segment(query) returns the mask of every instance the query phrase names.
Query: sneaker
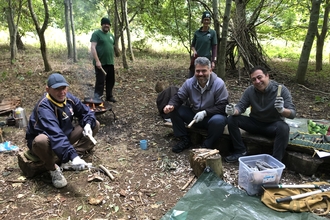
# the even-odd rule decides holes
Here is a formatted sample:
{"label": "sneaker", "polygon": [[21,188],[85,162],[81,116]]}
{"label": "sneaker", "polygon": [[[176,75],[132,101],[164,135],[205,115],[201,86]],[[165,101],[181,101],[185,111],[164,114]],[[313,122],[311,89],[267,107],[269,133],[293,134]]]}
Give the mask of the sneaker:
{"label": "sneaker", "polygon": [[184,136],[182,137],[181,138],[181,139],[176,145],[172,147],[172,152],[176,153],[180,153],[180,152],[184,151],[184,150],[189,148],[191,144],[190,140],[188,136]]}
{"label": "sneaker", "polygon": [[50,174],[52,178],[52,182],[55,187],[58,188],[62,188],[66,186],[67,185],[67,181],[63,175],[60,167],[56,164],[55,165],[56,169],[54,171],[50,171]]}
{"label": "sneaker", "polygon": [[233,154],[224,158],[226,162],[231,163],[237,162],[239,158],[246,155],[248,153],[246,152],[242,152],[244,153],[239,153]]}

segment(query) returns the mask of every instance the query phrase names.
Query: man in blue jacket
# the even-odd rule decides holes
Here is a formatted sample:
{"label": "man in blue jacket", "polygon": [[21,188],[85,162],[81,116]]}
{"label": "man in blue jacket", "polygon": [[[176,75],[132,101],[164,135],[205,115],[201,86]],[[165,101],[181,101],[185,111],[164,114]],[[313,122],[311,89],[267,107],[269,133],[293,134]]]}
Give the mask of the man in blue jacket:
{"label": "man in blue jacket", "polygon": [[[211,63],[209,59],[205,57],[199,57],[194,61],[195,67],[195,73],[194,77],[187,79],[179,90],[170,100],[168,104],[163,108],[163,112],[170,115],[173,127],[174,135],[180,138],[180,141],[172,148],[172,152],[179,153],[190,147],[190,139],[188,136],[185,124],[189,124],[192,120],[196,120],[193,126],[197,128],[207,129],[208,133],[206,140],[203,143],[203,148],[213,148],[213,143],[222,136],[226,122],[227,116],[225,112],[225,108],[228,103],[228,93],[224,81],[213,72],[211,68]],[[189,98],[190,106],[183,105]]]}
{"label": "man in blue jacket", "polygon": [[[63,76],[58,73],[52,73],[47,80],[46,92],[36,105],[30,117],[26,133],[27,145],[31,152],[39,158],[43,162],[45,167],[51,174],[53,185],[57,188],[61,188],[67,185],[67,181],[63,175],[58,164],[70,162],[73,169],[78,170],[86,169],[89,165],[78,155],[82,155],[87,151],[91,150],[94,146],[87,136],[96,134],[99,128],[99,122],[97,121],[93,112],[75,96],[68,92],[69,85]],[[78,125],[72,126],[73,117],[78,118]]]}

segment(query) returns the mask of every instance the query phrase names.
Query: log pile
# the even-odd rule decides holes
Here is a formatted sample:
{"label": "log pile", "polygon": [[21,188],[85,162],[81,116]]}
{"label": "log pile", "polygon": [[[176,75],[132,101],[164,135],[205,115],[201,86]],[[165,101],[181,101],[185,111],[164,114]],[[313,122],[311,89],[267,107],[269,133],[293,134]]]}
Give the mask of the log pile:
{"label": "log pile", "polygon": [[8,98],[0,99],[0,115],[6,113],[10,112],[19,106],[21,102],[21,99],[17,97],[11,97],[13,98]]}
{"label": "log pile", "polygon": [[219,154],[219,150],[215,149],[197,148],[199,149],[192,149],[190,153],[189,158],[190,165],[193,170],[194,174],[198,177],[204,172],[204,170],[207,166],[221,178],[223,177],[223,173],[221,155]]}

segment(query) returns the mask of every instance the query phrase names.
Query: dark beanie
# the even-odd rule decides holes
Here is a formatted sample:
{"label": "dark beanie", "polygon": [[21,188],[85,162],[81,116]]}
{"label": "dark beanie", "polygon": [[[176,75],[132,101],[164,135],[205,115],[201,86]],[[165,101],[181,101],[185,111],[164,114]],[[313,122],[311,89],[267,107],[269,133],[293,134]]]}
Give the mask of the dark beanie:
{"label": "dark beanie", "polygon": [[106,24],[107,24],[111,25],[110,20],[107,18],[105,17],[101,19],[101,25]]}
{"label": "dark beanie", "polygon": [[210,12],[206,11],[204,13],[203,11],[202,20],[203,23],[204,18],[210,18],[211,20],[211,16]]}

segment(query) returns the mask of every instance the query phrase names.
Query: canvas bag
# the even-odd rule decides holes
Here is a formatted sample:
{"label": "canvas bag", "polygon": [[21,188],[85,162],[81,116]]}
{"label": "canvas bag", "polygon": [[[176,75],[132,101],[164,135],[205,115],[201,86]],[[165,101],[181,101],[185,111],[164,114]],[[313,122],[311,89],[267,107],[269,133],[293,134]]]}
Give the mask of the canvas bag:
{"label": "canvas bag", "polygon": [[[308,192],[314,191],[320,189],[302,188],[264,188],[264,192],[260,200],[268,207],[274,210],[283,212],[287,211],[298,212],[312,212],[318,215],[327,215],[330,210],[330,191],[327,191],[305,197],[304,198],[296,199],[286,202],[277,203],[276,200],[277,199],[283,198],[288,196],[292,196]],[[324,182],[313,182],[305,184],[312,185],[326,185],[330,186],[330,183]]]}

